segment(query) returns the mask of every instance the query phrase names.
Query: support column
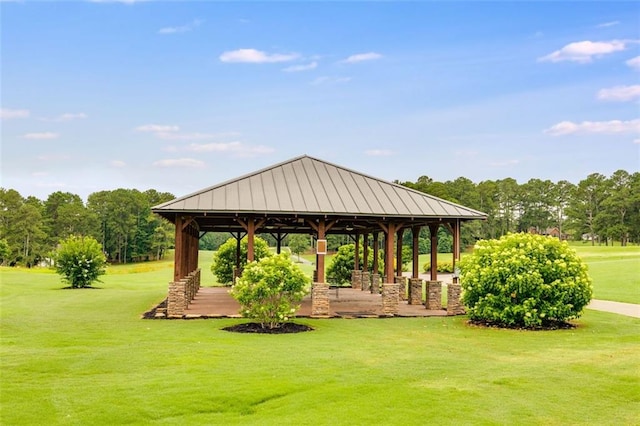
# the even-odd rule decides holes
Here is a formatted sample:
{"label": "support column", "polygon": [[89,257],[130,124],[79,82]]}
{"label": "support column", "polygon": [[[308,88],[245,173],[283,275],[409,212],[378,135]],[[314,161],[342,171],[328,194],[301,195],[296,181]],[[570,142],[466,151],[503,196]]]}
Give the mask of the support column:
{"label": "support column", "polygon": [[390,283],[384,283],[382,293],[382,311],[384,315],[391,316],[397,315],[399,307],[398,299],[399,299],[398,291],[399,285]]}
{"label": "support column", "polygon": [[393,253],[394,249],[395,223],[388,223],[385,235],[386,235],[385,242],[385,283],[394,283],[394,270],[393,266],[394,258]]}
{"label": "support column", "polygon": [[375,274],[379,274],[379,233],[374,231],[373,236],[373,263],[372,272]]}
{"label": "support column", "polygon": [[437,281],[437,266],[438,234],[439,224],[429,224],[431,243],[431,257],[430,262],[431,266],[430,279],[432,281]]}
{"label": "support column", "polygon": [[[325,254],[317,254],[317,283],[325,283]],[[325,220],[320,218],[318,225],[317,234],[319,239],[325,240]]]}
{"label": "support column", "polygon": [[253,217],[249,217],[247,221],[247,236],[248,240],[247,255],[247,263],[254,261],[254,244],[255,224],[255,220]]}
{"label": "support column", "polygon": [[314,282],[312,288],[312,293],[311,297],[312,301],[311,314],[313,316],[325,317],[330,315],[329,296],[329,285],[325,283]]}
{"label": "support column", "polygon": [[369,249],[368,234],[366,233],[364,234],[363,235],[363,261],[362,270],[364,271],[368,271],[369,269],[368,265],[369,253]]}
{"label": "support column", "polygon": [[402,252],[403,242],[402,240],[404,232],[404,229],[398,229],[396,233],[396,276],[402,276],[402,263],[403,259]]}
{"label": "support column", "polygon": [[370,275],[368,271],[362,271],[361,274],[361,287],[362,291],[369,291],[371,286],[371,284]]}
{"label": "support column", "polygon": [[360,262],[359,258],[360,248],[360,237],[358,233],[355,233],[355,246],[354,265],[354,269],[356,270],[360,270]]}
{"label": "support column", "polygon": [[423,283],[421,279],[417,278],[411,278],[410,281],[409,294],[409,298],[408,303],[412,305],[422,305],[422,287]]}
{"label": "support column", "polygon": [[371,274],[371,285],[370,290],[372,294],[380,294],[380,274],[376,273],[372,273],[374,274]]}
{"label": "support column", "polygon": [[460,243],[460,236],[461,226],[460,219],[456,219],[453,225],[453,262],[452,260],[453,266],[454,274],[452,282],[457,285],[459,279],[456,273],[456,269],[459,261],[460,261],[461,252]]}
{"label": "support column", "polygon": [[419,236],[421,228],[420,226],[413,226],[412,229],[412,278],[416,279],[419,278]]}
{"label": "support column", "polygon": [[447,315],[460,315],[465,313],[465,309],[461,301],[461,285],[457,283],[453,283],[448,285],[447,294]]}
{"label": "support column", "polygon": [[237,278],[240,276],[241,262],[240,258],[241,254],[241,234],[239,231],[236,235],[232,234],[236,239],[236,266],[234,272],[233,283],[235,284]]}
{"label": "support column", "polygon": [[427,304],[426,308],[429,310],[442,310],[442,281],[429,281],[427,284]]}
{"label": "support column", "polygon": [[180,215],[176,215],[175,226],[175,238],[174,261],[174,277],[173,281],[176,282],[182,278],[187,275],[184,270],[184,261],[185,253],[183,228],[184,218]]}

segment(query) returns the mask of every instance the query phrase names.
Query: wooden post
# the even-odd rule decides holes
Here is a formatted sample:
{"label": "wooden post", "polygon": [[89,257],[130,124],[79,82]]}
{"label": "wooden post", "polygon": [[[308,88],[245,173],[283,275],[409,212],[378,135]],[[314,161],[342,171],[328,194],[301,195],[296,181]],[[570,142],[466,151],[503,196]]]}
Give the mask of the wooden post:
{"label": "wooden post", "polygon": [[368,257],[369,253],[368,234],[366,233],[364,234],[363,235],[363,261],[362,270],[366,272],[367,270],[368,272]]}
{"label": "wooden post", "polygon": [[175,226],[175,239],[174,262],[174,282],[178,281],[186,275],[183,275],[182,265],[183,259],[185,255],[184,251],[183,228],[183,217],[179,215],[176,215]]}
{"label": "wooden post", "polygon": [[397,237],[396,246],[396,276],[402,276],[402,249],[403,243],[402,239],[403,237],[404,229],[398,229],[396,233]]}
{"label": "wooden post", "polygon": [[436,224],[429,225],[431,241],[431,261],[430,259],[431,266],[430,277],[431,281],[437,281],[437,261],[438,239],[438,231],[440,225]]}
{"label": "wooden post", "polygon": [[240,258],[241,254],[241,238],[242,240],[241,232],[239,232],[235,235],[236,241],[236,268],[239,272],[241,264]]}
{"label": "wooden post", "polygon": [[247,258],[247,262],[251,262],[254,261],[254,243],[255,225],[255,221],[253,217],[249,217],[247,221],[247,235],[248,239]]}
{"label": "wooden post", "polygon": [[412,229],[412,260],[413,264],[412,271],[412,278],[416,279],[419,278],[419,235],[421,227],[415,225]]}
{"label": "wooden post", "polygon": [[386,279],[385,283],[394,283],[395,281],[394,271],[393,264],[394,258],[393,253],[394,247],[395,225],[394,223],[390,223],[387,225],[387,229],[385,241],[385,273]]}
{"label": "wooden post", "polygon": [[356,270],[360,270],[359,252],[360,248],[360,237],[358,233],[355,233],[355,246],[354,265],[354,269]]}
{"label": "wooden post", "polygon": [[460,260],[461,253],[460,242],[460,231],[461,231],[460,227],[461,223],[460,224],[460,219],[456,219],[453,225],[453,265],[454,273],[453,282],[454,284],[458,283],[458,278],[455,274],[457,265]]}
{"label": "wooden post", "polygon": [[281,249],[282,237],[280,233],[277,233],[276,240],[277,242],[276,253],[279,254],[281,253]]}
{"label": "wooden post", "polygon": [[379,233],[374,231],[373,236],[373,265],[372,272],[375,274],[379,274]]}
{"label": "wooden post", "polygon": [[[317,283],[325,283],[325,255],[326,254],[322,253],[317,255]],[[318,225],[317,233],[319,240],[325,240],[325,220],[320,218]]]}

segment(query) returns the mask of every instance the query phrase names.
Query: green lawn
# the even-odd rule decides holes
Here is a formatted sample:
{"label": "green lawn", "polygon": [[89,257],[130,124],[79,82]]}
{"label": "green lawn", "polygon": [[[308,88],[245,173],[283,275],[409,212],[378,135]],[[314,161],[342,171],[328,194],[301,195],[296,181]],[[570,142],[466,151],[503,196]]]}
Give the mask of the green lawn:
{"label": "green lawn", "polygon": [[57,274],[0,268],[1,367],[0,424],[24,424],[275,424],[422,424],[430,422],[441,424],[637,424],[640,405],[640,319],[587,310],[574,330],[531,332],[467,327],[464,317],[420,319],[352,320],[299,320],[316,328],[313,332],[295,335],[240,335],[219,330],[240,320],[151,321],[138,319],[140,314],[166,296],[166,288],[172,272],[170,261],[111,267],[99,289],[63,290]]}

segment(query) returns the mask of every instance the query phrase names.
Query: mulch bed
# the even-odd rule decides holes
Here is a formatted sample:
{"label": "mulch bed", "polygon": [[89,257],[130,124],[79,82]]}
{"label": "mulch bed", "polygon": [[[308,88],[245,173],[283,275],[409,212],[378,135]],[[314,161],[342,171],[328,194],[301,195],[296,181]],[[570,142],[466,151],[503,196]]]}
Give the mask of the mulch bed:
{"label": "mulch bed", "polygon": [[293,323],[282,323],[279,327],[271,329],[262,327],[259,323],[244,323],[236,325],[222,328],[222,330],[231,332],[244,333],[275,334],[284,334],[305,332],[314,330],[313,328],[306,325]]}
{"label": "mulch bed", "polygon": [[474,326],[489,328],[513,329],[520,330],[541,331],[548,330],[571,329],[578,327],[573,324],[567,322],[561,321],[551,321],[547,322],[541,326],[529,327],[514,326],[510,326],[502,324],[498,324],[487,321],[468,320],[467,324]]}

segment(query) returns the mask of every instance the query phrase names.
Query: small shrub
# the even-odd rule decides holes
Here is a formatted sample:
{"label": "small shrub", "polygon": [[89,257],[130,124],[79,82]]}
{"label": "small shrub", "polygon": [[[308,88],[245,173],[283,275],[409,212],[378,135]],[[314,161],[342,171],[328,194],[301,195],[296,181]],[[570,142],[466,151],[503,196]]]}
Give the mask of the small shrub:
{"label": "small shrub", "polygon": [[98,281],[98,276],[105,274],[106,264],[106,258],[102,250],[102,246],[92,237],[85,237],[72,236],[62,241],[56,252],[55,258],[56,262],[56,272],[63,276],[63,280],[69,283],[72,288],[80,288],[89,287],[93,282]]}
{"label": "small shrub", "polygon": [[567,243],[554,238],[528,234],[509,234],[497,240],[484,240],[477,243],[472,254],[463,259],[460,265],[463,290],[463,303],[467,306],[470,319],[507,327],[536,327],[577,318],[592,298],[591,280],[587,273],[587,267]]}
{"label": "small shrub", "polygon": [[[212,273],[217,277],[217,281],[222,284],[228,284],[233,282],[233,272],[236,265],[236,258],[237,240],[234,238],[229,238],[225,243],[220,246],[213,256],[213,262],[211,266]],[[267,242],[259,237],[254,237],[254,261],[258,261],[263,258],[271,255]],[[246,236],[241,240],[240,255],[240,268],[243,269],[247,263],[248,241]]]}
{"label": "small shrub", "polygon": [[[329,282],[341,285],[351,282],[352,271],[355,269],[355,244],[348,244],[339,247],[338,251],[333,257],[327,269],[327,278]],[[368,256],[368,270],[373,273],[373,250],[370,250]],[[381,250],[378,254],[379,256],[378,265],[380,270],[376,272],[380,273],[384,268],[384,264]],[[363,250],[360,246],[359,261],[362,266],[363,263]]]}
{"label": "small shrub", "polygon": [[231,290],[231,295],[241,304],[241,315],[259,321],[263,328],[267,327],[272,329],[277,327],[293,318],[306,292],[305,288],[310,281],[298,266],[294,264],[287,253],[266,257],[257,262],[252,262],[247,265],[240,278]]}
{"label": "small shrub", "polygon": [[[437,266],[437,272],[446,273],[453,273],[454,271],[454,266],[452,261],[438,261]],[[426,273],[430,272],[431,268],[431,264],[429,260],[424,264],[423,269],[425,273]]]}

